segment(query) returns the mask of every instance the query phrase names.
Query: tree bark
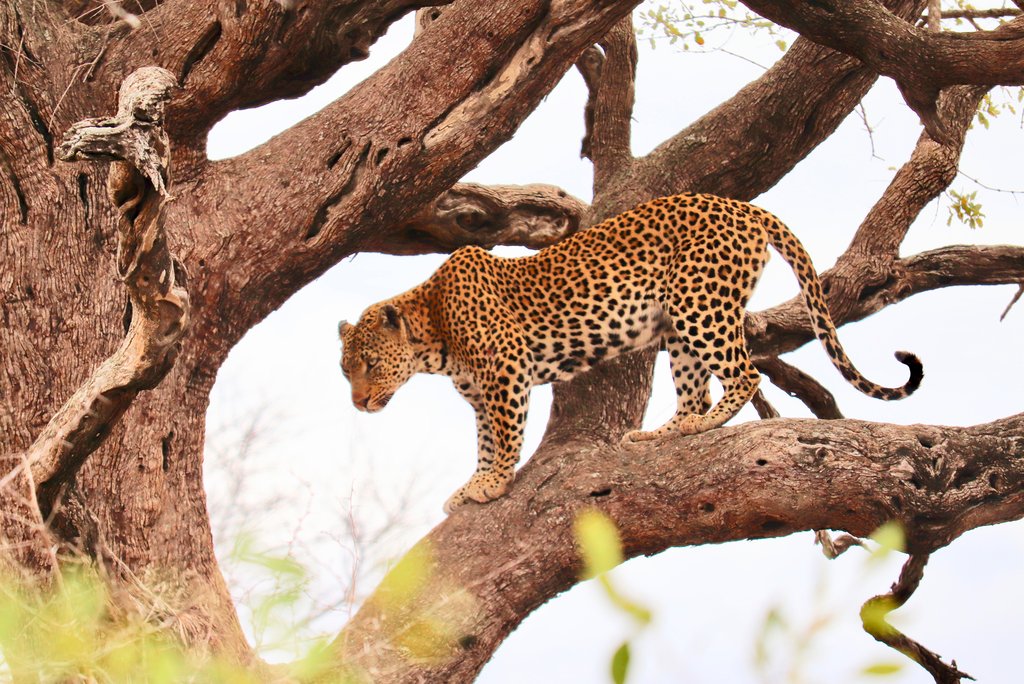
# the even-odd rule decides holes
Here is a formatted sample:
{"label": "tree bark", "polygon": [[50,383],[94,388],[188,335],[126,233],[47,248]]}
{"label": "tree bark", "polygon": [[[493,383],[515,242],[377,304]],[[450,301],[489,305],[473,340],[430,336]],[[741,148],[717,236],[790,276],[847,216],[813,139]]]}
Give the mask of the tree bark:
{"label": "tree bark", "polygon": [[[688,437],[676,436],[640,446],[612,444],[548,444],[521,470],[509,495],[483,507],[467,507],[456,512],[419,542],[417,583],[399,610],[383,595],[389,580],[365,604],[333,646],[339,658],[376,682],[471,681],[503,638],[532,610],[578,581],[583,569],[573,536],[573,521],[582,511],[596,507],[617,523],[626,558],[654,554],[670,547],[782,536],[803,530],[842,529],[863,537],[891,520],[904,527],[910,554],[928,554],[946,545],[968,529],[1024,517],[1024,414],[971,428],[886,425],[849,420],[775,420],[755,422]],[[421,632],[432,624],[429,650],[417,651],[408,635]],[[615,397],[601,402],[615,408]]]}
{"label": "tree bark", "polygon": [[[877,78],[867,65],[890,70],[918,44],[918,35],[900,23],[888,58],[857,53],[840,34],[847,21],[858,31],[919,18],[925,0],[889,0],[886,11],[851,2],[828,31],[816,20],[818,9],[769,2],[822,43],[848,50],[863,62],[802,39],[763,77],[643,158],[632,157],[629,141],[636,48],[626,16],[636,0],[461,2],[426,16],[412,45],[383,69],[317,114],[241,157],[212,163],[205,157],[205,135],[226,112],[304,93],[365,50],[396,19],[424,2],[139,2],[137,23],[90,0],[14,3],[0,6],[0,316],[0,457],[4,466],[0,505],[10,569],[43,579],[71,549],[108,565],[113,583],[126,576],[167,585],[173,632],[258,669],[214,559],[201,474],[205,413],[217,369],[242,335],[302,286],[348,255],[367,249],[402,254],[506,243],[540,246],[649,197],[693,189],[748,199],[768,189],[832,132]],[[931,553],[968,528],[1021,517],[1021,416],[978,428],[896,427],[845,421],[772,421],[625,449],[617,438],[638,424],[650,390],[652,351],[603,366],[557,390],[546,440],[504,500],[453,515],[420,545],[421,587],[399,604],[387,582],[333,645],[341,667],[390,681],[464,681],[474,676],[506,634],[536,606],[578,580],[579,565],[569,532],[575,512],[596,504],[620,524],[628,554],[653,553],[668,546],[780,535],[801,529],[842,528],[862,535],[891,517],[905,523],[914,553]],[[943,100],[941,136],[924,138],[827,282],[838,322],[854,320],[919,291],[955,284],[1023,281],[1020,247],[951,247],[900,259],[898,248],[910,219],[949,182],[980,88],[950,88]],[[147,65],[165,68],[180,84],[167,105],[166,125],[175,162],[173,200],[155,212],[173,228],[165,236],[142,226],[134,241],[151,249],[117,249],[118,206],[137,219],[128,197],[118,190],[112,206],[101,189],[138,183],[103,165],[57,163],[56,132],[113,109],[124,77]],[[590,208],[551,186],[483,187],[455,182],[507,139],[572,64],[580,63],[591,91],[588,156],[594,161],[597,192]],[[89,385],[90,375],[147,321],[161,319],[154,374],[116,386]],[[749,320],[750,347],[766,362],[810,338],[793,302]],[[149,272],[141,253],[159,258],[151,274],[175,301],[170,312],[140,288],[128,310],[120,277]],[[95,451],[80,426],[122,415]],[[995,31],[962,44],[999,51],[1020,38]],[[948,52],[949,36],[927,36],[930,75]],[[1012,82],[1012,59],[985,76],[961,76],[969,83]],[[497,556],[478,553],[497,534],[510,541]],[[170,285],[188,272],[189,299]],[[61,408],[84,385],[92,398]],[[192,323],[173,362],[186,312]],[[148,180],[159,198],[161,173]]]}

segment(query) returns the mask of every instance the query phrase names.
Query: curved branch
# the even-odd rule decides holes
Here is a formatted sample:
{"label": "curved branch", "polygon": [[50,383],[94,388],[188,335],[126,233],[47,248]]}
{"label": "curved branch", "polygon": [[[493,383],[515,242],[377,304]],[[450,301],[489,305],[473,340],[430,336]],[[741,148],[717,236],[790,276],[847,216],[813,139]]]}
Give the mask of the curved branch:
{"label": "curved branch", "polygon": [[[348,665],[364,671],[374,681],[470,681],[506,635],[537,606],[579,581],[582,566],[573,542],[572,523],[581,511],[597,506],[617,524],[627,557],[654,554],[669,547],[781,536],[802,530],[835,529],[863,537],[892,519],[904,526],[910,554],[930,553],[977,526],[1024,518],[1024,414],[972,428],[885,425],[857,421],[777,420],[754,422],[688,437],[676,436],[639,446],[541,446],[547,458],[527,462],[507,496],[484,506],[469,506],[454,513],[421,541],[415,553],[419,569],[399,603],[387,597],[397,584],[387,581],[356,615],[333,645],[334,653]],[[429,658],[412,648],[411,635],[430,635]]]}
{"label": "curved branch", "polygon": [[118,232],[117,272],[127,286],[132,320],[121,345],[59,410],[26,453],[35,482],[50,489],[73,476],[89,454],[99,447],[139,391],[155,387],[173,366],[189,317],[189,298],[184,286],[184,272],[169,250],[163,225],[162,208],[168,198],[169,146],[163,127],[164,107],[175,84],[173,74],[153,66],[136,71],[125,79],[120,91],[118,113],[113,118],[84,120],[71,128],[57,152],[62,161],[89,160],[113,161],[108,183],[108,196],[122,214]]}
{"label": "curved branch", "polygon": [[752,10],[815,41],[855,57],[874,70],[895,80],[910,107],[919,115],[930,136],[937,141],[948,141],[949,132],[937,108],[936,101],[942,89],[956,84],[993,85],[1024,85],[1024,21],[1019,17],[993,31],[971,33],[931,32],[896,16],[875,0],[831,0],[809,3],[796,0],[743,0]]}
{"label": "curved branch", "polygon": [[[951,246],[929,251],[895,262],[890,277],[877,286],[861,281],[850,281],[851,298],[841,315],[832,316],[837,325],[857,321],[918,293],[951,286],[1018,284],[1024,280],[1024,247],[1005,246]],[[775,355],[791,351],[814,339],[802,300],[794,299],[768,311],[749,315],[761,332],[750,337],[751,353],[756,356]]]}
{"label": "curved branch", "polygon": [[892,587],[889,593],[874,597],[863,604],[861,611],[863,628],[877,640],[903,653],[926,669],[934,678],[938,684],[959,684],[963,678],[974,680],[971,676],[959,670],[954,662],[950,665],[945,664],[939,656],[908,637],[888,623],[885,618],[889,613],[905,604],[916,590],[923,576],[924,568],[929,558],[928,554],[910,555],[903,567],[898,580]]}
{"label": "curved branch", "polygon": [[832,393],[812,377],[795,367],[775,357],[761,359],[755,359],[755,366],[765,375],[780,389],[803,402],[818,419],[839,419],[843,418]]}

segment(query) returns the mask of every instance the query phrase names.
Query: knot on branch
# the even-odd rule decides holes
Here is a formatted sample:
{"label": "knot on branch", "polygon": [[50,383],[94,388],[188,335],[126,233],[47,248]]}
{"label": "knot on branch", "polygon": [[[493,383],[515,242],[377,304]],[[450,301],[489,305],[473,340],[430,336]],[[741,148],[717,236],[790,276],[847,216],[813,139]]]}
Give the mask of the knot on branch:
{"label": "knot on branch", "polygon": [[[411,254],[429,250],[453,250],[464,245],[475,245],[489,248],[499,245],[518,245],[536,249],[555,243],[578,230],[587,209],[586,204],[557,187],[543,184],[487,186],[460,182],[438,197],[422,211],[396,230],[409,243],[402,250]],[[395,251],[393,242],[388,251]]]}
{"label": "knot on branch", "polygon": [[144,176],[160,196],[168,197],[169,147],[166,134],[162,127],[166,103],[177,84],[174,76],[168,70],[158,67],[144,67],[134,72],[125,79],[120,89],[118,112],[112,117],[87,119],[73,124],[56,151],[58,158],[67,162],[82,160],[125,161]]}

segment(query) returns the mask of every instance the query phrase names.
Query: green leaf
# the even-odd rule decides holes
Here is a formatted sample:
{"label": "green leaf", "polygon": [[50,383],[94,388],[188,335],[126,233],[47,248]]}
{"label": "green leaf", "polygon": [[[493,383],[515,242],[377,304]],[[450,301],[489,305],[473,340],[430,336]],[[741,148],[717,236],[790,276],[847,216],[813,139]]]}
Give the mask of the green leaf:
{"label": "green leaf", "polygon": [[901,524],[896,521],[889,521],[878,528],[870,535],[872,540],[878,544],[880,548],[875,549],[870,556],[870,560],[874,562],[880,561],[888,556],[892,551],[905,552],[906,546],[906,540],[904,531]]}
{"label": "green leaf", "polygon": [[615,588],[606,574],[602,574],[597,578],[600,584],[615,607],[630,615],[634,619],[642,626],[649,624],[652,619],[651,611],[637,603],[627,598],[620,593]]}
{"label": "green leaf", "polygon": [[900,673],[904,667],[902,663],[894,662],[885,663],[881,662],[866,666],[861,672],[861,674],[871,676],[888,676]]}
{"label": "green leaf", "polygon": [[604,573],[621,564],[623,560],[621,542],[616,526],[606,515],[595,509],[591,509],[580,513],[575,520],[574,531],[577,543],[585,564],[584,577],[588,579]]}
{"label": "green leaf", "polygon": [[614,684],[623,684],[626,680],[630,659],[630,648],[629,643],[627,640],[617,649],[613,655],[611,663],[611,674]]}

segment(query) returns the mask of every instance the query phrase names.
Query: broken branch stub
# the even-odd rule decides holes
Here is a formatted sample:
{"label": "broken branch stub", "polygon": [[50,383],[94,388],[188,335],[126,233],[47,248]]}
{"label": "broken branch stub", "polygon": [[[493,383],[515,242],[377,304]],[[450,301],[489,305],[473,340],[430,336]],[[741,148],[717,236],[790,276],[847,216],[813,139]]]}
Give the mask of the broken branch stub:
{"label": "broken branch stub", "polygon": [[118,227],[117,272],[126,286],[131,307],[131,324],[119,348],[95,370],[81,388],[60,408],[27,453],[32,475],[38,484],[69,477],[104,440],[139,391],[155,387],[172,367],[189,319],[189,297],[185,287],[185,270],[170,252],[163,224],[163,204],[169,198],[170,166],[168,137],[163,128],[164,107],[176,85],[173,75],[160,67],[145,67],[128,76],[120,88],[118,113],[113,117],[82,120],[71,127],[56,154],[63,161],[91,160],[113,162],[108,179],[108,195],[121,214]]}

